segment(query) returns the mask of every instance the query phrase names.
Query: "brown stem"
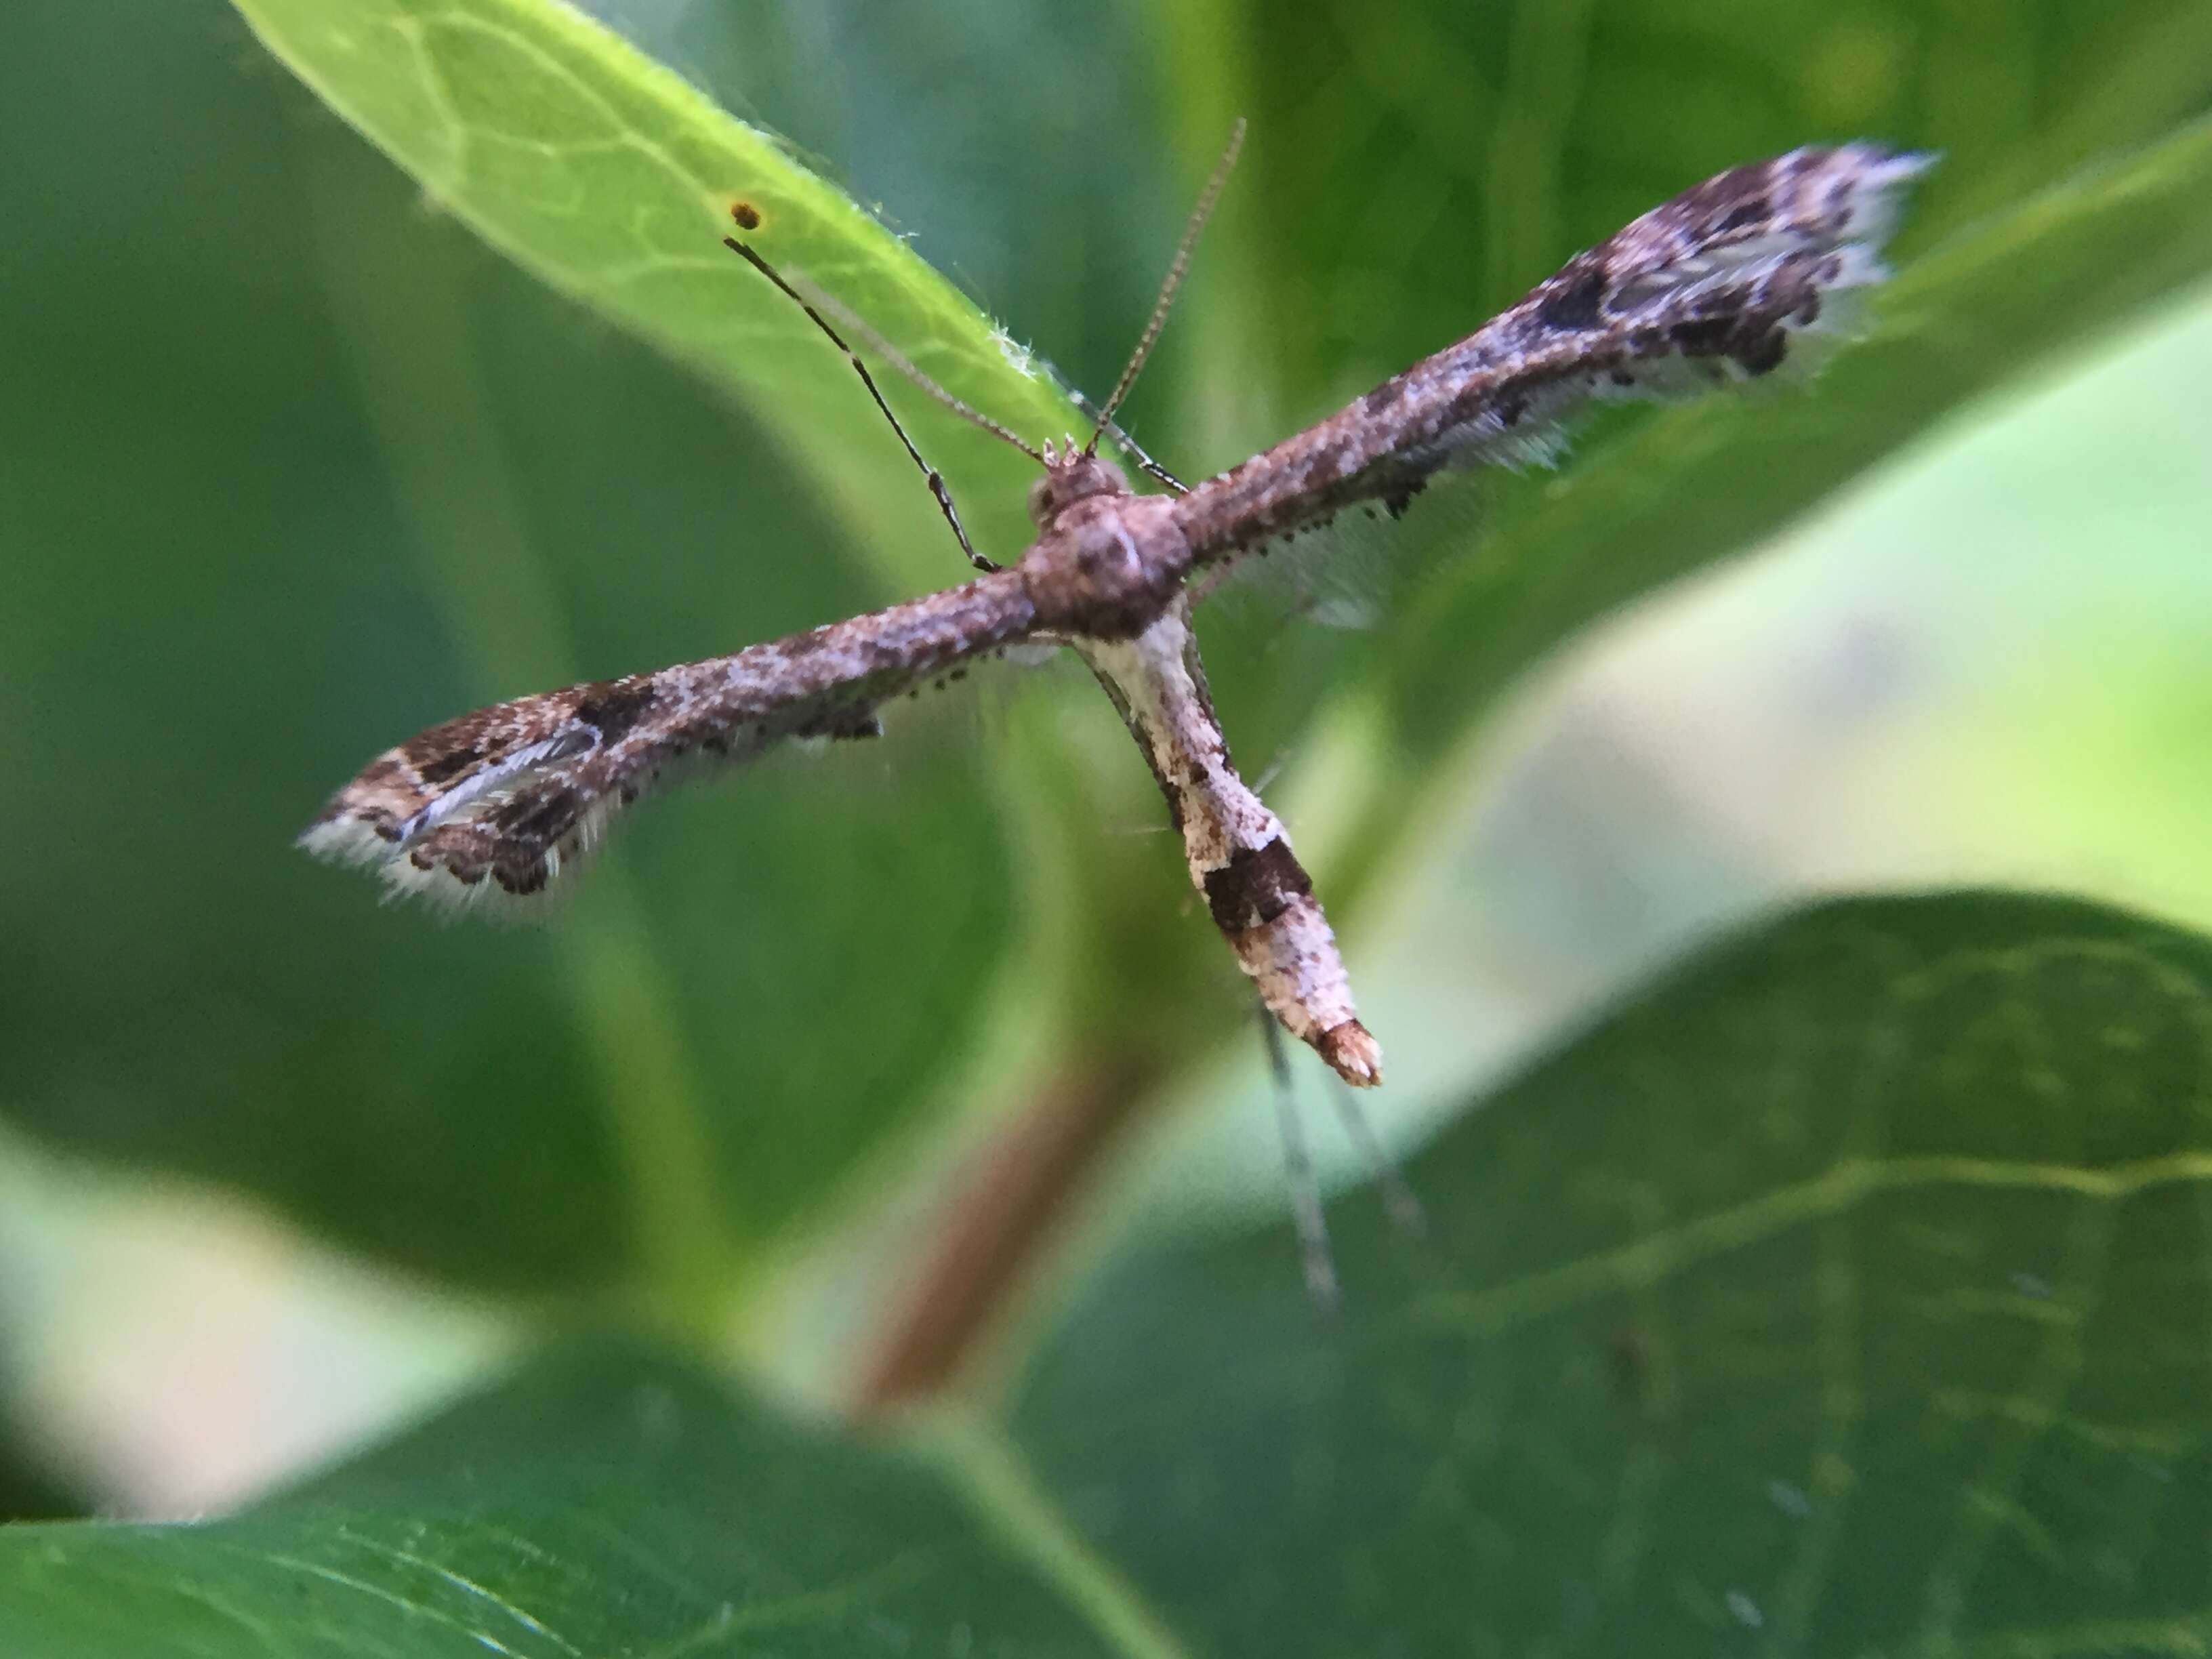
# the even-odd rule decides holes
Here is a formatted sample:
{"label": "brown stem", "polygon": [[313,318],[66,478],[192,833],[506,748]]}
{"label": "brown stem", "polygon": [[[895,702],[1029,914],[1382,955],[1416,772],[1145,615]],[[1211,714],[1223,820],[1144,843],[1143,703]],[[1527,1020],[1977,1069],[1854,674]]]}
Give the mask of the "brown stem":
{"label": "brown stem", "polygon": [[942,1202],[933,1243],[916,1273],[894,1301],[856,1391],[855,1410],[865,1418],[920,1402],[943,1390],[995,1326],[1041,1262],[1080,1193],[1157,1081],[1155,1066],[1129,1057],[1114,1057],[1070,1068],[1023,1115],[972,1156]]}

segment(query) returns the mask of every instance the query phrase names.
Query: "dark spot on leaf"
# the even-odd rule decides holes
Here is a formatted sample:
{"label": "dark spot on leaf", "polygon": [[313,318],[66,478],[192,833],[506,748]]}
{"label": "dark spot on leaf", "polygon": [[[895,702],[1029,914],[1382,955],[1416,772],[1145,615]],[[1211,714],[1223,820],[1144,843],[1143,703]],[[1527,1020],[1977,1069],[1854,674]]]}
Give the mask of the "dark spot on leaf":
{"label": "dark spot on leaf", "polygon": [[1623,1397],[1633,1400],[1642,1396],[1649,1368],[1649,1357],[1642,1333],[1632,1324],[1615,1328],[1607,1342],[1607,1363],[1616,1389]]}

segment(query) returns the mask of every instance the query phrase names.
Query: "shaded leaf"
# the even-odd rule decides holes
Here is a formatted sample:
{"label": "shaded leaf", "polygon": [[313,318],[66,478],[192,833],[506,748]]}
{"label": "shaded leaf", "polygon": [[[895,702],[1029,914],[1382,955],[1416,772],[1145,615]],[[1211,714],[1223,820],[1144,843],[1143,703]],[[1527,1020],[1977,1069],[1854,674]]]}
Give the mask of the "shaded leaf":
{"label": "shaded leaf", "polygon": [[[2033,201],[2079,173],[2163,138],[2212,106],[2212,9],[2147,0],[2087,9],[2065,0],[2033,0],[1970,17],[1901,0],[1864,0],[1839,9],[1799,0],[1748,0],[1688,9],[1658,0],[1560,5],[1530,0],[1474,6],[1310,0],[1296,9],[1164,3],[1149,8],[1162,78],[1177,90],[1193,167],[1237,113],[1253,118],[1246,159],[1211,232],[1186,304],[1183,433],[1153,446],[1194,471],[1237,460],[1468,331],[1558,264],[1654,203],[1720,167],[1807,143],[1860,137],[1941,153],[1943,164],[1917,189],[1898,241],[1904,265]],[[1437,584],[1364,653],[1425,758],[1480,720],[1504,682],[1607,607],[1742,548],[1947,409],[2188,280],[2185,270],[2131,272],[2137,250],[2120,240],[2040,272],[2032,254],[2006,276],[2024,305],[2053,301],[2006,343],[1976,327],[1971,289],[1954,280],[1941,295],[1939,363],[1917,365],[1894,402],[1855,395],[1826,419],[1829,386],[1759,399],[1744,412],[1723,398],[1664,418],[1675,437],[1613,449],[1606,434],[1643,426],[1640,411],[1584,438],[1556,483],[1573,490],[1586,475],[1613,507],[1589,559],[1568,538],[1572,497],[1551,512],[1552,477],[1485,478],[1417,509],[1351,558],[1392,586],[1441,567]],[[1318,702],[1354,684],[1358,645],[1216,605],[1204,628],[1231,736],[1265,754],[1290,744]],[[2201,210],[2148,228],[2150,262],[2197,246]],[[1748,432],[1759,442],[1740,477],[1709,464]],[[1965,362],[1948,362],[1954,323],[1977,343]],[[1635,537],[1656,524],[1658,546],[1648,556]],[[1441,682],[1443,708],[1419,704]]]}
{"label": "shaded leaf", "polygon": [[1778,922],[1679,970],[1451,1130],[1413,1165],[1437,1229],[1420,1242],[1389,1231],[1364,1196],[1336,1206],[1347,1306],[1325,1321],[1305,1302],[1282,1231],[1152,1256],[1110,1274],[1064,1325],[1023,1387],[1009,1431],[970,1425],[902,1451],[793,1426],[667,1358],[582,1342],[388,1447],[241,1516],[196,1527],[27,1526],[0,1532],[0,1646],[36,1654],[580,1652],[1530,1653],[2188,1651],[2206,1630],[2201,1547],[2212,1524],[2212,1282],[2204,1217],[2212,1169],[2212,945],[2110,912],[2050,901],[1964,896],[1840,905]]}
{"label": "shaded leaf", "polygon": [[87,1507],[82,1497],[68,1491],[19,1445],[11,1443],[0,1445],[0,1522],[53,1520],[80,1516]]}
{"label": "shaded leaf", "polygon": [[1335,1206],[1346,1308],[1331,1322],[1305,1306],[1283,1231],[1135,1264],[1102,1285],[1050,1345],[1018,1402],[1017,1436],[1085,1533],[1200,1651],[1237,1651],[1262,1632],[1272,1651],[1917,1654],[2187,1650],[2208,1628],[2202,1542],[2212,1529],[2212,949],[2203,939],[2077,903],[1963,896],[1840,904],[1777,923],[1680,969],[1460,1122],[1413,1166],[1437,1236],[1395,1237],[1365,1195]]}
{"label": "shaded leaf", "polygon": [[[693,1295],[820,1203],[867,1148],[942,1097],[947,1073],[987,1044],[1014,915],[1005,824],[971,708],[916,706],[878,748],[784,763],[665,804],[546,931],[446,927],[293,852],[290,839],[345,775],[410,730],[498,695],[733,647],[878,602],[883,576],[842,554],[809,487],[692,383],[421,213],[416,191],[263,64],[243,32],[149,8],[103,78],[49,72],[82,43],[39,14],[0,66],[6,120],[35,110],[76,140],[36,146],[45,170],[1,183],[19,230],[3,283],[12,313],[43,317],[0,392],[9,517],[20,548],[0,680],[22,718],[0,734],[8,769],[42,780],[0,893],[13,951],[0,970],[0,1111],[70,1150],[242,1184],[325,1231],[412,1267],[512,1289],[636,1284]],[[959,555],[909,474],[919,560],[955,580]],[[887,937],[930,940],[927,973],[882,947]],[[135,193],[119,213],[108,180],[129,175]]]}
{"label": "shaded leaf", "polygon": [[242,1516],[198,1526],[29,1525],[0,1532],[0,1650],[22,1656],[673,1656],[689,1653],[1085,1655],[1109,1650],[956,1493],[895,1454],[839,1442],[737,1401],[695,1370],[641,1350],[603,1346],[560,1354],[361,1461]]}
{"label": "shaded leaf", "polygon": [[1813,389],[1705,401],[1666,415],[1500,507],[1485,551],[1444,573],[1422,605],[1394,686],[1409,734],[1425,748],[1540,654],[1589,623],[1653,587],[1740,551],[1978,395],[2200,280],[2212,269],[2212,123],[2197,123],[2136,155],[2101,165],[1957,232],[1912,262],[1875,300],[1878,319],[1867,337],[1839,354]]}
{"label": "shaded leaf", "polygon": [[[1152,1074],[1240,1025],[1243,1002],[1163,834],[1151,784],[1094,697],[1064,732],[1046,716],[987,754],[915,726],[877,752],[755,772],[733,791],[660,805],[552,938],[434,928],[283,848],[345,771],[408,731],[491,696],[726,648],[959,574],[944,527],[837,358],[714,245],[729,198],[750,191],[796,258],[963,392],[1033,432],[1066,409],[1009,366],[976,311],[790,152],[562,6],[249,0],[240,15],[414,177],[410,191],[207,20],[142,4],[89,78],[70,14],[30,8],[0,65],[0,127],[35,163],[0,182],[15,234],[0,291],[27,327],[0,394],[7,517],[25,550],[0,658],[4,769],[40,781],[0,896],[13,952],[0,973],[0,1110],[70,1148],[243,1185],[343,1240],[419,1268],[514,1289],[711,1280],[817,1214],[863,1158],[972,1076],[1007,1082],[1003,1034],[1052,1042],[1062,1002]],[[1310,7],[1303,29],[1181,8],[1107,48],[1111,21],[1044,28],[1025,9],[750,5],[659,29],[656,46],[712,38],[714,84],[811,143],[842,132],[939,190],[892,201],[946,269],[1001,251],[1006,304],[1097,319],[1076,349],[1097,386],[1139,318],[1183,192],[1146,135],[1171,129],[1195,168],[1239,109],[1256,115],[1253,147],[1143,397],[1163,455],[1190,471],[1227,459],[1463,330],[1562,254],[1702,171],[1759,149],[1858,130],[1951,150],[1911,239],[1917,246],[2203,104],[2202,18],[2166,6],[2036,4],[1921,37],[1911,9],[1592,9]],[[1206,622],[1224,714],[1253,773],[1292,752],[1316,702],[1376,672],[1418,744],[1403,778],[1371,779],[1374,811],[1399,813],[1427,757],[1479,722],[1499,681],[1603,605],[1696,562],[1834,480],[1801,470],[1832,392],[1779,401],[1755,501],[1674,488],[1711,459],[1683,435],[1760,425],[1709,404],[1577,463],[1559,520],[1504,491],[1494,539],[1373,648],[1249,612]],[[988,547],[1018,541],[1026,462],[892,386]],[[740,393],[759,430],[418,211],[420,194],[550,283]],[[2189,230],[2111,220],[2152,239],[2103,301],[2055,304],[2053,330],[2110,314],[2173,277]],[[2006,366],[1994,359],[1851,411],[1854,455]],[[1560,556],[1657,516],[1653,556],[1598,570]],[[1152,46],[1175,57],[1158,109],[1126,64]],[[1529,580],[1488,629],[1489,571]],[[1126,197],[1036,187],[1114,172]],[[1388,860],[1379,837],[1343,865],[1362,878]],[[1690,68],[1727,95],[1682,99]],[[626,27],[666,9],[607,5]]]}

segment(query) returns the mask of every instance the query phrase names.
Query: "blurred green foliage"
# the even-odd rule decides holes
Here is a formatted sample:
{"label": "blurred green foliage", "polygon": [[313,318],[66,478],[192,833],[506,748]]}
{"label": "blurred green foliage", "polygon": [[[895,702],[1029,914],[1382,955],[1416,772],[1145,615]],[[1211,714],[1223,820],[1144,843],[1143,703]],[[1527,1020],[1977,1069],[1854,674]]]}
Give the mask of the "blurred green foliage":
{"label": "blurred green foliage", "polygon": [[1340,1320],[1317,1318],[1274,1236],[1135,1260],[1093,1291],[1046,1348],[1006,1425],[968,1424],[888,1448],[805,1429],[667,1356],[605,1339],[576,1342],[393,1443],[236,1516],[193,1527],[25,1526],[0,1539],[0,1647],[24,1654],[915,1653],[1030,1654],[1643,1652],[2187,1652],[2205,1626],[2202,1545],[2212,1522],[2204,1199],[2212,1171],[2212,951],[2202,939],[2067,902],[1974,896],[1835,906],[1686,966],[1425,1151],[1410,1173],[1436,1206],[1437,1236],[1413,1242],[1362,1203],[1340,1212],[1339,1255],[1357,1294]]}
{"label": "blurred green foliage", "polygon": [[[656,805],[542,930],[443,927],[288,849],[325,793],[371,752],[468,705],[568,680],[719,652],[956,579],[957,551],[842,367],[712,245],[723,191],[757,193],[801,263],[959,391],[1037,433],[1062,417],[944,271],[1080,385],[1109,384],[1181,217],[1233,116],[1253,140],[1131,425],[1164,461],[1203,473],[1463,332],[1577,246],[1735,160],[1826,138],[1864,136],[1942,150],[1875,338],[1812,394],[1622,414],[1559,476],[1488,481],[1479,532],[1446,509],[1410,520],[1378,627],[1364,636],[1238,603],[1206,623],[1211,677],[1248,755],[1297,752],[1346,710],[1381,708],[1354,825],[1316,874],[1344,912],[1413,852],[1437,757],[1466,744],[1510,678],[1601,612],[1741,549],[1978,392],[2198,278],[2212,264],[2212,7],[2066,4],[625,4],[599,9],[708,99],[538,0],[241,0],[240,12],[405,171],[362,143],[213,3],[109,9],[27,0],[0,20],[0,521],[14,599],[0,623],[14,856],[0,876],[0,1113],[42,1141],[247,1190],[319,1234],[436,1277],[572,1315],[613,1298],[696,1328],[795,1236],[886,1183],[903,1153],[952,1109],[1003,1104],[1111,1048],[1165,1079],[1240,1034],[1245,1006],[1161,836],[1157,799],[1094,690],[1072,673],[939,708],[861,754],[780,758]],[[1466,1127],[1422,1172],[1455,1232],[1436,1258],[1354,1233],[1347,1271],[1382,1289],[1340,1353],[1376,1340],[1372,1394],[1345,1392],[1310,1347],[1279,1240],[1203,1253],[1111,1280],[1058,1339],[1012,1430],[1006,1474],[971,1447],[951,1460],[1013,1547],[1115,1640],[1230,1650],[1185,1577],[1231,1577],[1245,1606],[1328,1598],[1302,1638],[1462,1650],[1446,1606],[1395,1637],[1385,1618],[1430,1547],[1474,1563],[1498,1652],[1595,1640],[1604,1619],[1652,1651],[1762,1638],[1726,1598],[1766,1558],[1716,1510],[1776,1479],[1817,1493],[1838,1455],[1832,1299],[1794,1369],[1727,1345],[1614,1368],[1743,1316],[1778,1328],[1889,1244],[1851,1233],[1893,1224],[1871,1190],[1712,1287],[1657,1249],[1806,1174],[1747,1164],[1711,1191],[1698,1152],[1761,1122],[1831,1162],[1875,1157],[1900,1133],[1808,1085],[1865,1076],[1805,1062],[1805,1044],[1884,1042],[1900,994],[1958,955],[2067,950],[2152,962],[2103,1023],[2061,1018],[2108,981],[1992,984],[1986,1004],[1939,1006],[2035,1036],[2048,1060],[1943,1084],[1955,1031],[1924,1032],[1932,1069],[1881,1109],[1925,1113],[1942,1146],[2055,1101],[2006,1158],[2051,1170],[2101,1168],[2098,1044],[2141,1015],[2193,1030],[2198,946],[2075,912],[1939,907],[1879,915],[1885,979],[1846,987],[1818,930],[1694,975]],[[2141,1451],[2142,1423],[2171,1507],[2050,1517],[2086,1487],[2063,1471],[2056,1498],[2002,1440],[2057,1358],[1953,1353],[1899,1285],[1869,1304],[1885,1382],[1902,1392],[1855,1410],[1910,1462],[1915,1435],[1956,1431],[1941,1471],[1874,1488],[1973,1554],[1928,1596],[1972,1597],[1992,1539],[2022,1540],[2095,1581],[2069,1601],[1882,1622],[1824,1581],[1781,1604],[1824,1651],[1915,1635],[1920,1651],[2093,1620],[2162,1638],[2204,1615],[2157,1553],[2202,1534],[2203,1377],[2113,1373],[2124,1411],[2084,1408],[2083,1445]],[[260,1602],[304,1559],[323,1594],[424,1538],[394,1483],[218,1534],[22,1534],[1,1553],[27,1651],[140,1651],[150,1613],[92,1587],[176,1578],[224,1620],[313,1651]],[[734,1642],[715,1599],[825,1595],[844,1566],[708,1571],[645,1624],[609,1610],[669,1591],[640,1565],[669,1537],[782,1533],[779,1493],[737,1480],[668,1499],[672,1532],[558,1568],[587,1650]],[[456,1467],[479,1467],[463,1522],[401,1571],[538,1603],[497,1562],[549,1544],[532,1512],[541,1438],[615,1434],[623,1387],[542,1382],[516,1445],[471,1454],[497,1404],[446,1431]],[[1507,1328],[1392,1334],[1598,1249],[1588,1209],[1559,1198],[1611,1170],[1649,1282],[1595,1280],[1524,1352]],[[876,1609],[899,1641],[1081,1643],[944,1541],[925,1504],[890,1527],[955,1587],[921,1608]],[[892,387],[988,552],[1018,548],[1020,459]],[[2202,1328],[2179,1221],[2130,1242],[2154,1301],[2115,1344]],[[2185,1042],[2129,1160],[2197,1157],[2204,1127]],[[1525,1443],[1508,1507],[1455,1534],[1397,1532]],[[1946,1193],[1899,1223],[2026,1261],[2036,1217],[1966,1218]],[[1698,1020],[1769,982],[1786,1006],[1726,1078]],[[428,1613],[368,1571],[406,1640],[467,1644],[481,1613]],[[1624,1079],[1670,1078],[1662,1156],[1620,1121]],[[2022,1268],[2079,1324],[2103,1272],[2086,1256]],[[2050,1225],[2079,1248],[2107,1213],[2054,1176]],[[586,1513],[659,1501],[617,1474],[580,1477]],[[1227,1455],[1250,1434],[1280,1503],[1246,1502]],[[313,1613],[319,1651],[366,1651],[391,1631]],[[1710,1524],[1670,1540],[1652,1521],[1667,1482]],[[664,1455],[744,1468],[747,1446],[683,1440]],[[1648,1547],[1688,1551],[1662,1591],[1637,1565]],[[521,1625],[495,1632],[517,1652],[564,1650]]]}

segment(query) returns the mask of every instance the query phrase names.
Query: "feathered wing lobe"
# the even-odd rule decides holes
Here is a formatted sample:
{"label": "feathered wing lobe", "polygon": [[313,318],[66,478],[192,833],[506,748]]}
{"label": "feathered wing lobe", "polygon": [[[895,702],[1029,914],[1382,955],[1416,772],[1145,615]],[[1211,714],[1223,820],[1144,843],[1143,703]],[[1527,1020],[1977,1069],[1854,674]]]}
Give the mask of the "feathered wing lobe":
{"label": "feathered wing lobe", "polygon": [[1399,510],[1439,471],[1455,465],[1544,459],[1562,417],[1595,398],[1669,395],[1808,364],[1856,294],[1887,276],[1879,250],[1893,225],[1903,190],[1933,159],[1854,144],[1800,151],[1727,171],[1650,210],[1566,265],[1472,336],[1398,374],[1337,416],[1193,490],[1178,506],[1200,562],[1228,557],[1264,538],[1320,521],[1354,501],[1376,501]]}
{"label": "feathered wing lobe", "polygon": [[744,762],[784,738],[875,736],[878,708],[970,657],[1021,640],[1033,629],[1034,614],[1018,572],[998,572],[961,587],[706,661],[528,696],[477,711],[428,730],[380,757],[336,795],[300,842],[315,854],[376,867],[396,889],[464,902],[493,892],[524,897],[541,893],[599,838],[610,817],[677,769],[703,762]]}

